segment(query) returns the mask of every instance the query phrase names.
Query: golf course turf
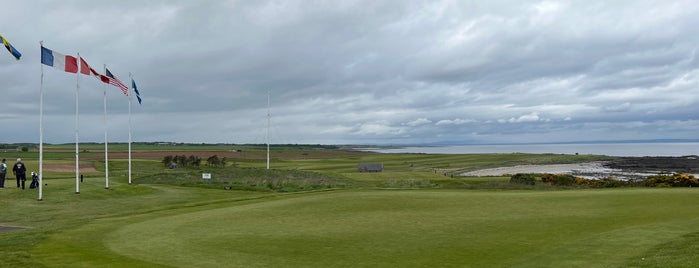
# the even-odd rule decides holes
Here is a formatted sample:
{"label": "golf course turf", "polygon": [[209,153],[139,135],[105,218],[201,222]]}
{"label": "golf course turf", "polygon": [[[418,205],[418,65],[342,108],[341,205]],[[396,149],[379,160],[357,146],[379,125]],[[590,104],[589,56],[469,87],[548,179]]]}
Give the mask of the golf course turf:
{"label": "golf course turf", "polygon": [[[70,174],[52,174],[45,182],[43,201],[36,201],[36,190],[0,189],[0,226],[23,227],[0,232],[0,267],[694,267],[698,265],[699,212],[692,207],[699,199],[697,188],[548,189],[544,188],[512,189],[477,188],[459,189],[438,188],[434,185],[461,185],[456,182],[495,180],[502,184],[503,178],[449,178],[431,171],[428,167],[445,159],[428,156],[387,156],[388,164],[398,167],[410,157],[420,171],[401,170],[374,174],[333,173],[341,188],[279,188],[298,189],[294,193],[264,190],[225,190],[212,184],[185,184],[145,183],[128,185],[123,176],[114,175],[109,189],[104,189],[104,181],[95,173],[81,183],[81,194],[74,194],[75,181]],[[165,171],[159,163],[142,160],[134,164],[141,171],[135,181],[146,182],[163,174],[174,177],[196,174],[196,170]],[[283,179],[292,183],[296,179],[308,185],[328,178],[296,171],[285,173],[281,171],[274,176],[294,176]],[[214,177],[249,176],[259,173],[235,167],[236,171],[215,170]],[[509,164],[540,160],[544,155],[528,156],[503,156]],[[349,163],[363,160],[331,160],[326,162],[347,171]],[[110,171],[123,172],[123,162],[110,163]],[[315,160],[319,170],[332,170],[320,160]],[[497,159],[479,165],[484,167],[497,166]],[[425,181],[429,184],[399,183],[401,181]],[[309,161],[303,161],[303,169],[310,169]],[[405,185],[420,189],[395,189]],[[220,185],[235,185],[222,180]],[[545,156],[554,162],[557,156]],[[94,162],[98,170],[104,166]]]}
{"label": "golf course turf", "polygon": [[422,266],[487,267],[498,266],[539,267],[622,267],[632,264],[650,267],[674,262],[681,267],[690,267],[698,261],[694,253],[675,256],[656,255],[673,246],[696,245],[695,241],[686,239],[699,233],[699,213],[687,206],[697,200],[697,192],[692,189],[616,189],[612,190],[550,191],[483,191],[405,190],[336,191],[278,196],[257,199],[235,200],[168,209],[146,213],[102,218],[80,226],[51,235],[30,251],[35,260],[46,266],[146,266],[161,265],[183,267],[389,267]]}
{"label": "golf course turf", "polygon": [[245,267],[261,266],[266,267],[293,266],[297,267],[416,266],[566,266],[623,266],[636,258],[645,258],[650,262],[652,258],[646,255],[656,245],[680,240],[682,235],[699,230],[699,213],[680,214],[673,208],[695,199],[695,191],[681,190],[610,190],[606,191],[520,192],[399,191],[354,191],[313,194],[257,203],[191,212],[151,219],[121,227],[105,236],[106,247],[116,253],[136,259],[174,266],[216,267],[229,265]]}

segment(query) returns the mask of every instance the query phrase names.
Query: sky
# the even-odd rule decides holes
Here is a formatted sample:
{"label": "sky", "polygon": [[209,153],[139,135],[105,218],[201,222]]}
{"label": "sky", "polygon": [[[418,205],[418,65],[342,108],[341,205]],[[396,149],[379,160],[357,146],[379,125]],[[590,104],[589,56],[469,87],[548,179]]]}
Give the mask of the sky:
{"label": "sky", "polygon": [[[106,131],[109,142],[127,142],[130,125],[133,142],[161,141],[195,143],[356,144],[387,145],[445,143],[472,144],[681,139],[699,139],[699,59],[699,1],[471,1],[465,0],[299,1],[97,1],[67,0],[63,1],[14,1],[0,9],[0,32],[23,56],[18,62],[2,47],[0,51],[0,143],[38,142],[41,125],[44,143],[73,143],[77,134],[81,142],[104,142]],[[62,54],[79,55],[102,74],[105,66],[127,85],[131,72],[143,99],[143,104],[90,76],[71,74],[40,64],[40,40],[45,47]],[[43,106],[39,103],[43,87]]]}

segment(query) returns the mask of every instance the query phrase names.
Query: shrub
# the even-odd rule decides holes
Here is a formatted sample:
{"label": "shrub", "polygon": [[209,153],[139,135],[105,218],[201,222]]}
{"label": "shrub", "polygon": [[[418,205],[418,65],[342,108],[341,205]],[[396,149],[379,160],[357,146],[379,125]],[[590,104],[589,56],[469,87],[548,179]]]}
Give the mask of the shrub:
{"label": "shrub", "polygon": [[574,179],[576,185],[587,186],[593,188],[613,188],[625,186],[627,185],[631,185],[630,182],[627,182],[612,178],[590,179],[582,178],[578,177]]}
{"label": "shrub", "polygon": [[599,183],[601,187],[609,188],[613,188],[620,187],[625,185],[629,185],[626,182],[611,178],[606,178],[602,179],[599,179],[600,183]]}
{"label": "shrub", "polygon": [[699,186],[699,180],[692,175],[679,173],[681,174],[667,175],[661,175],[651,176],[646,179],[645,185],[649,187],[694,187]]}
{"label": "shrub", "polygon": [[547,185],[567,186],[575,184],[576,180],[574,176],[567,174],[543,174],[541,178],[543,182],[549,184]]}
{"label": "shrub", "polygon": [[510,183],[517,184],[534,185],[536,180],[536,178],[533,174],[529,174],[520,173],[513,175],[512,175],[510,179]]}
{"label": "shrub", "polygon": [[699,180],[692,175],[687,174],[683,174],[679,173],[681,174],[675,174],[673,177],[673,186],[678,187],[694,187],[699,186]]}

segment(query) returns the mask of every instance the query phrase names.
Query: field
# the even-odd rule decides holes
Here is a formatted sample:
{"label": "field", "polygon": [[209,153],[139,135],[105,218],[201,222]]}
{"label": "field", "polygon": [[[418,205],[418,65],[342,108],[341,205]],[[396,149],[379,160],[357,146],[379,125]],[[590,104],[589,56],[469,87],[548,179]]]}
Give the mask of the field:
{"label": "field", "polygon": [[[144,153],[134,160],[134,185],[126,184],[126,162],[119,156],[110,161],[110,189],[104,189],[104,163],[93,150],[94,160],[85,161],[86,180],[80,186],[80,194],[75,193],[74,171],[65,169],[73,156],[68,149],[57,146],[46,161],[58,168],[45,171],[44,201],[36,201],[36,190],[17,190],[10,179],[0,191],[0,225],[24,228],[0,232],[0,267],[377,267],[694,267],[698,265],[699,212],[693,209],[699,193],[693,188],[548,189],[544,188],[509,189],[502,177],[452,177],[453,173],[482,168],[532,163],[566,163],[605,159],[599,156],[540,155],[387,155],[355,152],[338,149],[296,148],[275,148],[272,171],[261,170],[264,152],[255,147],[245,147],[248,155],[230,159],[227,167],[194,167],[169,170],[157,158],[170,154],[224,155],[231,149],[214,146],[203,148],[138,148]],[[357,162],[383,162],[386,168],[384,173],[355,173]],[[36,164],[35,152],[21,154],[31,170]],[[201,172],[213,173],[212,181],[201,181]],[[11,165],[18,154],[4,154]]]}

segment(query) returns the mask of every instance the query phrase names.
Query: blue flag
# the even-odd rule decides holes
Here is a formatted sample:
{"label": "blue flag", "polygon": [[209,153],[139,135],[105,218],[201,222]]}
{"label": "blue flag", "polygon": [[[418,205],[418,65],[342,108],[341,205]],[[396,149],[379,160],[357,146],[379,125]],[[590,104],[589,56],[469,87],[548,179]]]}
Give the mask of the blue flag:
{"label": "blue flag", "polygon": [[142,104],[142,100],[140,96],[140,94],[137,88],[135,81],[132,79],[131,78],[132,82],[132,88],[133,88],[136,95],[136,97],[140,105]]}
{"label": "blue flag", "polygon": [[21,57],[22,56],[20,52],[15,49],[1,34],[0,36],[0,40],[1,40],[3,44],[12,55],[13,56],[14,56],[16,60],[19,60]]}

